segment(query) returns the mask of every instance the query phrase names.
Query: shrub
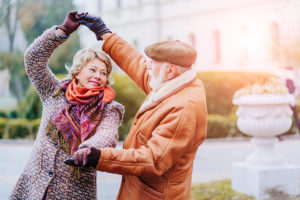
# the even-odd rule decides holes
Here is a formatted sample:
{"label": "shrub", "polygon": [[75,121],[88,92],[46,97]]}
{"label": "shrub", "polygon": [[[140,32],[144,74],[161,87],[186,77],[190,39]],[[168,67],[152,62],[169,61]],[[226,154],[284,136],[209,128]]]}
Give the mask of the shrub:
{"label": "shrub", "polygon": [[5,134],[5,130],[7,122],[7,119],[5,118],[0,118],[0,138],[3,138]]}
{"label": "shrub", "polygon": [[7,118],[7,112],[5,111],[0,111],[0,118]]}
{"label": "shrub", "polygon": [[203,81],[206,92],[207,105],[209,114],[229,114],[233,107],[232,102],[232,98],[235,91],[245,86],[245,85],[264,80],[274,75],[269,74],[265,73],[251,72],[200,72],[196,74],[198,78]]}
{"label": "shrub", "polygon": [[35,139],[37,135],[41,120],[40,118],[38,119],[32,120],[30,123],[30,128],[31,132],[30,137],[31,139]]}
{"label": "shrub", "polygon": [[129,132],[131,127],[132,122],[134,118],[129,119],[127,122],[123,122],[119,129],[119,140],[123,141],[125,139]]}
{"label": "shrub", "polygon": [[115,82],[116,83],[112,85],[112,87],[116,92],[116,96],[115,100],[120,103],[125,107],[125,113],[123,121],[120,128],[119,127],[119,132],[120,140],[124,139],[127,135],[129,132],[131,125],[131,123],[140,106],[144,100],[146,96],[146,95],[125,73],[113,73],[113,78]]}
{"label": "shrub", "polygon": [[33,85],[31,85],[26,92],[24,99],[23,99],[18,107],[17,114],[19,119],[20,118],[35,119],[40,117],[42,109],[42,104],[38,95]]}
{"label": "shrub", "polygon": [[215,138],[234,137],[242,137],[246,136],[238,130],[236,120],[237,122],[237,119],[235,115],[222,115],[214,114],[210,114],[208,115],[207,132],[207,138]]}
{"label": "shrub", "polygon": [[6,137],[8,140],[8,138],[12,139],[19,138],[24,138],[30,135],[29,120],[25,119],[10,119],[7,124],[7,133]]}
{"label": "shrub", "polygon": [[18,102],[20,101],[24,94],[23,92],[25,88],[27,88],[29,84],[29,81],[25,71],[24,64],[24,57],[22,52],[17,51],[12,53],[6,52],[1,52],[0,55],[0,69],[4,69],[6,68],[9,70],[10,74],[10,90],[11,94],[17,98]]}
{"label": "shrub", "polygon": [[17,115],[17,111],[16,110],[12,110],[8,112],[7,118],[10,119],[16,119],[18,114]]}

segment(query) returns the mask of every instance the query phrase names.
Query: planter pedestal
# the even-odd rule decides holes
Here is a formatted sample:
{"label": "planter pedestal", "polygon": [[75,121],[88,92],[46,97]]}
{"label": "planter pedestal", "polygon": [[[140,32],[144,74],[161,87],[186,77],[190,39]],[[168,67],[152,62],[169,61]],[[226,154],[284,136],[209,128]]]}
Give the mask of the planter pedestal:
{"label": "planter pedestal", "polygon": [[232,189],[238,192],[243,193],[254,196],[258,199],[265,199],[270,197],[272,191],[281,191],[287,194],[292,195],[299,195],[299,186],[300,168],[297,166],[284,164],[283,158],[275,153],[273,149],[274,144],[277,142],[277,138],[253,138],[252,141],[256,146],[255,151],[247,158],[245,162],[238,162],[233,164],[232,169]]}
{"label": "planter pedestal", "polygon": [[243,162],[234,163],[232,167],[232,189],[238,192],[248,194],[260,199],[272,198],[272,192],[279,192],[279,191],[292,196],[299,194],[299,187],[300,167],[293,165],[289,165],[285,163],[283,158],[274,152],[274,146],[278,141],[277,136],[289,130],[291,126],[292,122],[291,118],[292,114],[289,104],[293,101],[292,96],[289,95],[263,94],[261,95],[248,95],[239,97],[233,100],[233,103],[239,106],[236,114],[238,118],[237,125],[240,131],[248,135],[253,137],[251,141],[255,146],[254,152]]}

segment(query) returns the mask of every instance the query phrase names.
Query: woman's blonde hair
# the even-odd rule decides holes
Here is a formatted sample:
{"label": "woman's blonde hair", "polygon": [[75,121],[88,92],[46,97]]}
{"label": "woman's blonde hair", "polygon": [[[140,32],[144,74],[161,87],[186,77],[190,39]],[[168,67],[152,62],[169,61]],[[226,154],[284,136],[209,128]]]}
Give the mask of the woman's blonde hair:
{"label": "woman's blonde hair", "polygon": [[73,62],[71,67],[66,66],[67,71],[68,69],[68,75],[65,77],[68,79],[73,79],[82,69],[88,62],[96,58],[100,60],[105,63],[107,70],[107,74],[108,80],[106,85],[110,85],[112,82],[110,75],[112,70],[112,64],[110,59],[104,51],[92,48],[86,48],[82,49],[75,54],[73,58]]}

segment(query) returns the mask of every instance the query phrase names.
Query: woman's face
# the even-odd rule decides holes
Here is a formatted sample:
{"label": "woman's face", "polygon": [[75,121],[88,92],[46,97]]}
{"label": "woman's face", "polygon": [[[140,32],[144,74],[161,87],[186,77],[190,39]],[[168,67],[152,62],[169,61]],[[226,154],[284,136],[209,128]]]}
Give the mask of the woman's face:
{"label": "woman's face", "polygon": [[106,64],[102,61],[96,58],[86,63],[81,70],[76,76],[79,86],[89,88],[103,87],[106,86],[108,78]]}

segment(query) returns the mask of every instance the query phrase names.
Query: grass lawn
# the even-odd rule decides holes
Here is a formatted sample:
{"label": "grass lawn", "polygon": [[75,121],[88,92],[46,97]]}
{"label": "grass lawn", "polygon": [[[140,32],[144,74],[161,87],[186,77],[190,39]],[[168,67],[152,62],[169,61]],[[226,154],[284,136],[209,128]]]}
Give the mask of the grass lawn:
{"label": "grass lawn", "polygon": [[[243,194],[238,193],[232,190],[231,187],[231,181],[229,180],[220,180],[222,181],[217,181],[200,184],[193,184],[192,186],[191,195],[191,199],[194,200],[255,200],[255,198],[254,197]],[[290,197],[280,191],[273,190],[268,192],[270,196],[269,200],[300,200],[300,196],[294,197]]]}

